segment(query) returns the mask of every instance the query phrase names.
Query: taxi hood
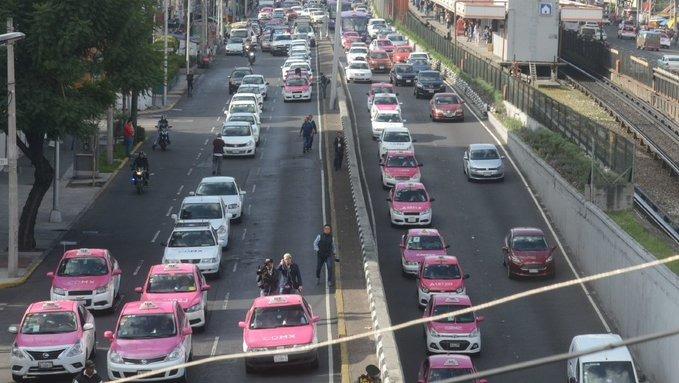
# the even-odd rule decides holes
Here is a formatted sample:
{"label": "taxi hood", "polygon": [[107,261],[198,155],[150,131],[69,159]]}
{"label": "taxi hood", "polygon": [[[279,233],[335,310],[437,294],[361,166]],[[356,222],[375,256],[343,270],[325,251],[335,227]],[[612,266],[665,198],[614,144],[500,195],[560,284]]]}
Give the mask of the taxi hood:
{"label": "taxi hood", "polygon": [[411,178],[416,175],[420,173],[419,167],[390,167],[384,166],[384,172],[392,177],[407,177]]}
{"label": "taxi hood", "polygon": [[146,293],[142,294],[139,300],[142,301],[162,301],[166,302],[177,301],[180,305],[182,309],[186,309],[197,304],[201,301],[202,292],[198,291],[192,291],[194,292],[174,293]]}
{"label": "taxi hood", "polygon": [[171,352],[181,344],[180,338],[174,336],[172,337],[157,339],[118,339],[117,337],[111,345],[111,350],[119,354],[121,357],[133,359],[148,359],[160,357],[170,354]]}
{"label": "taxi hood", "polygon": [[79,335],[78,331],[72,331],[74,332],[55,334],[25,334],[19,333],[16,337],[16,342],[19,347],[54,347],[63,346],[68,347],[79,341],[81,337]]}
{"label": "taxi hood", "polygon": [[439,250],[407,250],[407,249],[403,251],[403,255],[406,260],[410,262],[422,262],[426,256],[435,255],[446,255],[447,251],[445,249]]}
{"label": "taxi hood", "polygon": [[304,345],[311,343],[313,341],[315,333],[314,326],[311,324],[303,326],[275,328],[271,329],[246,329],[244,332],[244,340],[249,348],[269,348],[281,346]]}
{"label": "taxi hood", "polygon": [[464,285],[464,278],[456,279],[432,279],[420,278],[419,281],[420,285],[432,291],[452,291],[456,290]]}
{"label": "taxi hood", "polygon": [[215,245],[208,247],[166,247],[164,254],[167,257],[179,257],[183,259],[200,259],[205,258],[214,257],[217,252]]}
{"label": "taxi hood", "polygon": [[468,334],[477,329],[477,322],[465,323],[449,323],[433,322],[429,322],[427,325],[430,330],[432,329],[438,333],[449,334]]}
{"label": "taxi hood", "polygon": [[416,212],[420,213],[425,211],[431,208],[431,202],[421,202],[417,203],[409,202],[398,202],[394,201],[392,204],[393,209],[399,211]]}
{"label": "taxi hood", "polygon": [[52,282],[52,286],[62,288],[68,291],[79,290],[95,290],[95,289],[106,285],[111,279],[111,275],[95,276],[69,277],[61,276],[57,276],[56,272]]}
{"label": "taxi hood", "polygon": [[304,92],[308,91],[310,87],[308,85],[304,86],[297,86],[286,85],[285,84],[284,89],[286,92]]}

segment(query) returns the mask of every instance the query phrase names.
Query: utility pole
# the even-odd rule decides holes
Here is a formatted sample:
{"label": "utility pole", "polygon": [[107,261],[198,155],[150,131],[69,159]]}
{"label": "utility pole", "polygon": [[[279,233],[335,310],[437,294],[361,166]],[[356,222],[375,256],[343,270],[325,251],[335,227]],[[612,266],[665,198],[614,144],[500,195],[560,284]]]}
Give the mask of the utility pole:
{"label": "utility pole", "polygon": [[54,139],[55,143],[54,150],[54,164],[53,189],[53,204],[49,220],[50,222],[57,223],[62,222],[62,218],[61,213],[59,208],[59,204],[60,170],[60,145],[59,136]]}
{"label": "utility pole", "polygon": [[165,106],[167,102],[168,86],[168,36],[169,0],[164,0],[164,61],[163,66],[164,70],[163,93],[162,105]]}
{"label": "utility pole", "polygon": [[337,87],[338,81],[337,81],[340,51],[341,47],[340,42],[341,20],[341,15],[342,7],[341,9],[342,0],[337,1],[336,9],[335,24],[334,37],[333,58],[331,80],[331,91],[330,104],[332,109],[334,109],[336,104],[337,94]]}
{"label": "utility pole", "polygon": [[25,34],[13,31],[13,22],[12,18],[7,18],[7,34],[0,35],[0,45],[7,45],[7,84],[8,106],[7,111],[8,117],[7,150],[9,174],[8,217],[8,277],[16,277],[18,270],[18,227],[19,223],[18,212],[18,176],[17,178],[16,111],[15,73],[14,62],[14,43],[24,38]]}
{"label": "utility pole", "polygon": [[190,74],[190,43],[191,15],[190,17],[191,11],[191,0],[187,0],[186,19],[186,36],[185,47],[186,75]]}
{"label": "utility pole", "polygon": [[208,0],[203,0],[203,9],[202,13],[203,25],[203,36],[202,40],[203,50],[203,54],[207,55],[208,49],[208,16],[207,12],[208,10]]}
{"label": "utility pole", "polygon": [[110,106],[107,110],[107,161],[108,165],[112,165],[114,160],[113,156],[114,152],[114,143],[113,120],[113,106]]}

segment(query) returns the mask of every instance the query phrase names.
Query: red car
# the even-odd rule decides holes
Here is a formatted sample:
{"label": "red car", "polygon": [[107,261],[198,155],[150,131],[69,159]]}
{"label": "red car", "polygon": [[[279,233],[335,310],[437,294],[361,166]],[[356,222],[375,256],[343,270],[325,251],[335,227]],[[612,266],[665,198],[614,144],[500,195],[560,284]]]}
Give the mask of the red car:
{"label": "red car", "polygon": [[405,63],[410,57],[411,52],[412,54],[413,48],[410,46],[398,46],[396,47],[395,47],[392,54],[392,58],[395,63]]}
{"label": "red car", "polygon": [[383,39],[376,39],[371,42],[369,46],[370,51],[371,50],[383,50],[387,52],[390,56],[392,54],[395,47],[391,41],[385,38]]}
{"label": "red car", "polygon": [[346,50],[350,50],[352,42],[360,41],[361,39],[360,35],[356,32],[344,32],[342,35],[342,40],[341,40],[343,48]]}
{"label": "red car", "polygon": [[368,58],[368,63],[370,67],[373,72],[381,71],[388,72],[392,69],[392,61],[386,51],[380,49],[369,51]]}
{"label": "red car", "polygon": [[541,276],[554,277],[555,273],[554,252],[557,246],[549,247],[545,235],[541,229],[525,227],[519,227],[511,229],[505,238],[503,249],[503,263],[507,270],[507,275],[510,279],[514,276]]}
{"label": "red car", "polygon": [[[448,355],[433,355],[424,360],[419,371],[417,383],[432,383],[465,375],[472,374],[477,372],[469,356],[452,354]],[[478,379],[470,383],[487,383],[487,379]]]}
{"label": "red car", "polygon": [[454,93],[436,93],[429,102],[430,114],[430,118],[434,121],[448,120],[459,121],[464,121],[464,112],[463,107],[464,101]]}

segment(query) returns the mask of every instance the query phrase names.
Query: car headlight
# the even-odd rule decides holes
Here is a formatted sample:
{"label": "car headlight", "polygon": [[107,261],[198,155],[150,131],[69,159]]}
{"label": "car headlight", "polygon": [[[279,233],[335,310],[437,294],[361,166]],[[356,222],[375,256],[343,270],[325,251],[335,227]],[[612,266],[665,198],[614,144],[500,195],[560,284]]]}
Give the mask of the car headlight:
{"label": "car headlight", "polygon": [[222,235],[226,234],[227,230],[226,232],[226,227],[223,225],[222,225],[217,229],[217,233],[220,235]]}
{"label": "car headlight", "polygon": [[481,169],[482,168],[477,168],[472,166],[471,168],[470,166],[470,170],[473,171],[480,171]]}
{"label": "car headlight", "polygon": [[248,140],[248,146],[252,146],[255,145],[255,141],[254,140],[250,140],[249,142]]}
{"label": "car headlight", "polygon": [[109,354],[109,361],[113,363],[119,364],[124,363],[123,359],[117,352],[113,351],[112,350]]}
{"label": "car headlight", "polygon": [[211,258],[205,258],[201,259],[201,263],[213,263],[217,262],[217,258],[213,258],[215,257]]}
{"label": "car headlight", "polygon": [[390,209],[392,214],[396,215],[400,215],[403,214],[399,211],[394,209]]}
{"label": "car headlight", "polygon": [[418,262],[414,261],[406,261],[406,263],[405,261],[406,265],[414,266],[418,265]]}
{"label": "car headlight", "polygon": [[27,358],[23,351],[22,351],[20,347],[16,346],[16,344],[15,343],[12,347],[11,352],[11,356],[18,359],[22,359]]}
{"label": "car headlight", "polygon": [[398,74],[397,73],[396,78],[400,80],[401,78],[402,80],[403,76]]}
{"label": "car headlight", "polygon": [[416,87],[420,88],[424,87],[422,86],[424,85],[418,82],[417,84],[416,82]]}
{"label": "car headlight", "polygon": [[478,328],[475,328],[470,334],[469,332],[469,337],[478,337],[480,334],[480,332]]}
{"label": "car headlight", "polygon": [[431,213],[431,209],[428,209],[423,211],[419,214],[423,215],[426,215]]}
{"label": "car headlight", "polygon": [[165,361],[172,361],[185,358],[184,357],[184,350],[182,346],[181,345],[176,348],[169,354],[166,356]]}
{"label": "car headlight", "polygon": [[544,262],[549,263],[553,262],[554,258],[553,255],[550,255],[546,260],[546,261]]}
{"label": "car headlight", "polygon": [[109,290],[110,286],[110,283],[107,284],[96,289],[95,288],[94,294],[101,294],[105,293]]}
{"label": "car headlight", "polygon": [[429,289],[425,287],[420,287],[420,289],[423,293],[427,294],[429,293]]}
{"label": "car headlight", "polygon": [[455,290],[457,292],[455,293],[462,294],[465,292],[465,287],[461,287]]}
{"label": "car headlight", "polygon": [[68,358],[75,357],[84,353],[84,347],[83,347],[81,342],[78,341],[72,346],[64,352],[62,354],[63,356]]}
{"label": "car headlight", "polygon": [[230,209],[236,209],[240,206],[236,203],[232,204],[227,205],[227,208]]}
{"label": "car headlight", "polygon": [[517,257],[513,255],[510,255],[509,257],[510,261],[516,264],[520,264],[522,263],[520,259]]}
{"label": "car headlight", "polygon": [[185,311],[187,312],[196,312],[202,310],[203,306],[202,302],[200,302],[190,307]]}
{"label": "car headlight", "polygon": [[53,287],[52,292],[57,295],[65,295],[66,293],[64,289],[62,288],[57,287]]}
{"label": "car headlight", "polygon": [[435,337],[436,338],[441,336],[440,334],[436,332],[432,327],[430,330],[429,328],[429,334],[431,337]]}

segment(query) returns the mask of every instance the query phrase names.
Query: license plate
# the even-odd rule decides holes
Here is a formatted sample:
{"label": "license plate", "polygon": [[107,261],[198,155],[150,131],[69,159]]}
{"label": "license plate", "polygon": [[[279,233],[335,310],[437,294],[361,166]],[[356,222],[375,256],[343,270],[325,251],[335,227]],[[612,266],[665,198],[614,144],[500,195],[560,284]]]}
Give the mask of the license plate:
{"label": "license plate", "polygon": [[276,354],[278,355],[274,355],[273,359],[274,363],[283,363],[288,362],[288,355],[286,354]]}
{"label": "license plate", "polygon": [[406,83],[412,83],[412,80],[406,80]]}
{"label": "license plate", "polygon": [[493,175],[495,173],[491,171],[487,171],[483,173],[484,175],[489,176]]}
{"label": "license plate", "polygon": [[379,69],[385,69],[385,67],[383,66],[379,66]]}
{"label": "license plate", "polygon": [[244,150],[236,150],[233,152],[239,154],[244,153]]}
{"label": "license plate", "polygon": [[459,348],[460,346],[460,344],[456,342],[451,342],[450,345],[451,348]]}
{"label": "license plate", "polygon": [[538,270],[536,269],[529,269],[528,271],[533,274],[534,273],[538,273]]}
{"label": "license plate", "polygon": [[38,367],[41,369],[49,369],[53,367],[53,362],[49,361],[45,361],[47,362],[40,362],[38,363]]}
{"label": "license plate", "polygon": [[407,217],[406,222],[412,223],[416,222],[416,219],[412,218],[408,218]]}

